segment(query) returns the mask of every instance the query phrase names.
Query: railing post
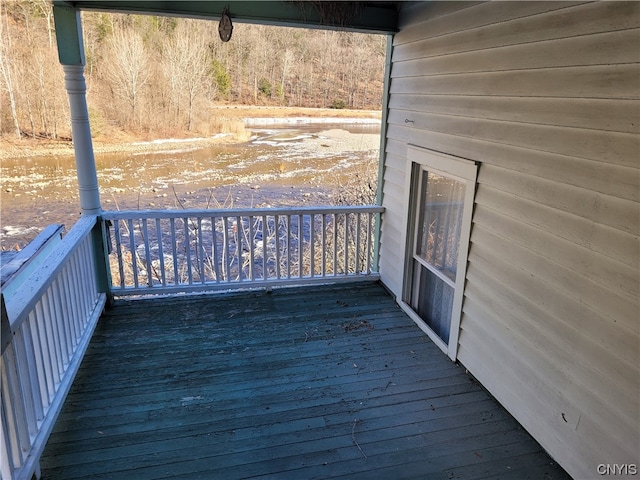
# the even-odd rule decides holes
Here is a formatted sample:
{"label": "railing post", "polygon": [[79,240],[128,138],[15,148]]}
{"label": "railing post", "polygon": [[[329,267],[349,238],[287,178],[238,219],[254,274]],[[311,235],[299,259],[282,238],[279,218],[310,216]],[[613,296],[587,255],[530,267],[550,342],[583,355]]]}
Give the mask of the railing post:
{"label": "railing post", "polygon": [[111,306],[113,299],[113,295],[111,291],[111,270],[109,262],[108,238],[109,232],[105,221],[99,215],[91,233],[91,239],[94,262],[94,269],[98,292],[107,294],[107,305]]}
{"label": "railing post", "polygon": [[1,350],[2,355],[11,341],[13,336],[7,312],[4,296],[4,294],[0,293],[1,315],[1,330],[0,332]]}

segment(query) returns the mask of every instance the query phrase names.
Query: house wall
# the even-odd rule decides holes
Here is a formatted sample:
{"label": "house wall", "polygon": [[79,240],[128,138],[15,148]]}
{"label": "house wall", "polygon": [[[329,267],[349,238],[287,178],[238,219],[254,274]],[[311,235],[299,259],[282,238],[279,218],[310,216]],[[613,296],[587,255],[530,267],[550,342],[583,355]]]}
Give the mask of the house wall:
{"label": "house wall", "polygon": [[480,162],[457,359],[498,399],[574,478],[599,478],[597,464],[638,463],[640,376],[639,264],[640,54],[640,2],[575,3],[571,2],[425,2],[403,6],[400,32],[394,37],[383,192],[386,213],[382,226],[380,268],[383,282],[400,300],[403,280],[406,159],[408,143]]}

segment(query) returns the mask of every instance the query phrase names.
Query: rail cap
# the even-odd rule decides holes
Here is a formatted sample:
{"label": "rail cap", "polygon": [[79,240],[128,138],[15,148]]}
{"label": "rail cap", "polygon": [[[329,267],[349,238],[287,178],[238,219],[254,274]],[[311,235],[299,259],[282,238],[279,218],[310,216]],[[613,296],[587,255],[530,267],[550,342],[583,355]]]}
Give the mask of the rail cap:
{"label": "rail cap", "polygon": [[383,213],[385,209],[381,206],[371,205],[367,205],[359,206],[329,206],[295,207],[249,208],[225,209],[196,209],[174,210],[150,210],[128,211],[110,211],[102,212],[102,218],[105,220],[115,220],[138,219],[144,218],[153,219],[197,217],[216,217],[255,216],[328,214],[369,213]]}
{"label": "rail cap", "polygon": [[0,269],[0,286],[4,287],[20,270],[26,267],[45,246],[56,239],[61,238],[64,231],[64,225],[60,224],[53,224],[44,228],[35,239],[30,242],[26,247],[21,250],[16,252],[6,263],[2,262]]}
{"label": "rail cap", "polygon": [[42,296],[60,270],[64,267],[65,263],[80,245],[82,240],[88,235],[96,224],[98,219],[97,215],[82,216],[44,261],[34,271],[25,281],[21,288],[5,300],[8,319],[12,332],[16,332],[27,317],[29,312]]}

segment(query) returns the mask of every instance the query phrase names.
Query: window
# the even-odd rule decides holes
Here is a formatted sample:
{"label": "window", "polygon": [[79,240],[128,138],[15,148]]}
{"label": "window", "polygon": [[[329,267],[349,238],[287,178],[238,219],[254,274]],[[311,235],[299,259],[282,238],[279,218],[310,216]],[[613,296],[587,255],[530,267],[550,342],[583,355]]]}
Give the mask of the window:
{"label": "window", "polygon": [[470,229],[477,168],[474,162],[411,146],[408,151],[408,158],[411,163],[411,174],[409,180],[409,215],[407,223],[407,246],[405,284],[403,300],[411,315],[439,346],[454,359],[456,354]]}

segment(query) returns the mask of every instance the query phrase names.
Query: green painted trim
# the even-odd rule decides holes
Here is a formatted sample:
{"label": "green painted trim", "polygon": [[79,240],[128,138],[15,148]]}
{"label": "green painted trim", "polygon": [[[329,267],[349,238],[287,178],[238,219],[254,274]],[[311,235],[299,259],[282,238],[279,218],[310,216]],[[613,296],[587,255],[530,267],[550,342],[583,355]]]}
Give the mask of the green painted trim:
{"label": "green painted trim", "polygon": [[0,321],[0,328],[1,354],[3,355],[6,349],[13,339],[13,335],[10,323],[8,316],[6,307],[4,294],[0,291],[0,302],[1,306]]}
{"label": "green painted trim", "polygon": [[394,3],[377,4],[373,3],[363,4],[358,16],[346,24],[324,24],[319,12],[312,2],[272,1],[228,1],[158,0],[154,1],[134,0],[54,0],[53,5],[72,5],[77,9],[174,16],[181,16],[219,19],[223,10],[227,7],[233,21],[271,25],[334,29],[384,34],[397,32],[398,11]]}
{"label": "green painted trim", "polygon": [[80,15],[80,11],[75,8],[68,6],[66,2],[55,2],[53,9],[59,60],[62,65],[85,65],[85,58]]}
{"label": "green painted trim", "polygon": [[[390,90],[393,47],[393,35],[388,35],[385,60],[385,67],[383,93],[383,98],[380,141],[379,160],[376,199],[376,205],[382,206],[382,201],[384,178],[386,159],[387,131]],[[381,214],[376,214],[376,225],[374,235],[374,240],[373,265],[374,271],[379,272],[379,250],[381,231]]]}
{"label": "green painted trim", "polygon": [[112,297],[111,286],[111,274],[109,266],[109,255],[107,249],[107,233],[105,224],[101,216],[96,217],[96,223],[93,228],[91,233],[91,237],[94,255],[94,271],[96,279],[98,292],[107,294],[108,299]]}
{"label": "green painted trim", "polygon": [[390,93],[391,73],[393,46],[393,36],[388,34],[385,58],[385,64],[382,105],[381,131],[380,136],[379,166],[378,173],[378,179],[376,199],[376,205],[382,206],[382,198],[386,153],[388,122],[388,109]]}

